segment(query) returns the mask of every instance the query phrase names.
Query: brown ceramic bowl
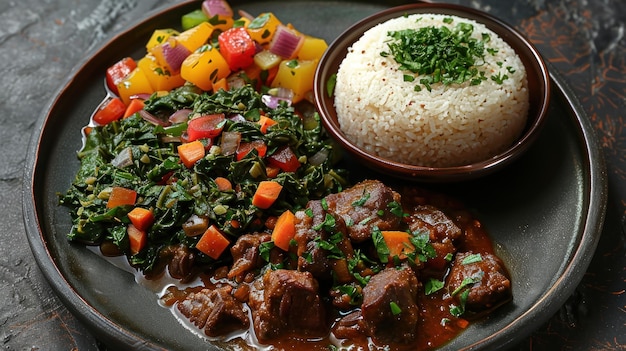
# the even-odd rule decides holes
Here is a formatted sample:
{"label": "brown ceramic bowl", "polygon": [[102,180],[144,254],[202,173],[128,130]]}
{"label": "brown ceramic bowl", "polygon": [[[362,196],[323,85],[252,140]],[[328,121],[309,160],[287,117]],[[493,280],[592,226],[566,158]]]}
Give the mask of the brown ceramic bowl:
{"label": "brown ceramic bowl", "polygon": [[[395,177],[426,182],[447,182],[473,179],[493,172],[506,166],[523,154],[536,139],[546,118],[550,99],[550,78],[546,65],[536,48],[518,31],[504,22],[486,13],[462,6],[450,4],[417,3],[387,9],[370,16],[358,22],[347,29],[330,45],[321,60],[315,76],[314,91],[317,106],[323,123],[327,131],[348,153],[358,161],[372,169]],[[530,104],[527,124],[520,138],[505,151],[481,162],[459,166],[436,168],[404,164],[369,153],[356,146],[341,130],[334,105],[334,97],[327,94],[327,81],[336,73],[350,46],[361,37],[364,32],[382,22],[408,14],[418,14],[420,13],[446,14],[475,20],[483,24],[497,34],[511,46],[522,60],[527,72],[528,88],[530,92]]]}

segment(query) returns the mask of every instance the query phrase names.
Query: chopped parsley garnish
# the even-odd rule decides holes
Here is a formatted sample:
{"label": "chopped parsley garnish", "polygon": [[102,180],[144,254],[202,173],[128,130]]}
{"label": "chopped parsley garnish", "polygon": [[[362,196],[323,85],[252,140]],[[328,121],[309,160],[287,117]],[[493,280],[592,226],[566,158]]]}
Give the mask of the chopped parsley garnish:
{"label": "chopped parsley garnish", "polygon": [[402,311],[401,309],[396,302],[391,301],[389,304],[390,306],[391,311],[393,315],[397,315],[401,313]]}
{"label": "chopped parsley garnish", "polygon": [[[420,83],[430,92],[432,84],[441,83],[448,85],[455,83],[460,84],[479,76],[478,66],[484,61],[485,49],[484,44],[489,38],[483,35],[481,41],[472,37],[474,26],[468,23],[460,22],[451,28],[444,26],[439,27],[429,26],[416,29],[407,29],[389,32],[388,52],[381,52],[382,57],[393,56],[394,60],[400,64],[400,70],[408,71],[421,76]],[[452,23],[451,19],[444,19],[444,23]]]}
{"label": "chopped parsley garnish", "polygon": [[428,295],[440,290],[444,287],[444,282],[437,279],[431,278],[425,283],[425,294]]}
{"label": "chopped parsley garnish", "polygon": [[354,207],[359,207],[364,205],[370,197],[371,196],[370,193],[368,193],[364,192],[363,196],[358,200],[354,201],[351,205]]}
{"label": "chopped parsley garnish", "polygon": [[377,252],[378,257],[381,263],[388,263],[388,258],[390,254],[390,251],[384,239],[382,232],[377,228],[375,228],[372,233],[372,239]]}
{"label": "chopped parsley garnish", "polygon": [[460,262],[464,265],[480,262],[482,261],[482,256],[479,254],[472,254],[467,256]]}

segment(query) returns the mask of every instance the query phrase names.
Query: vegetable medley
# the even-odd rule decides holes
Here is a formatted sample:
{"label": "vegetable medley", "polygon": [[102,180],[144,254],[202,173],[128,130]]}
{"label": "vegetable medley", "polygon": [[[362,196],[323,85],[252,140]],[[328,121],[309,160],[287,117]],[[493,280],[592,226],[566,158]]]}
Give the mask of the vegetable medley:
{"label": "vegetable medley", "polygon": [[70,209],[73,223],[68,239],[89,244],[99,244],[105,255],[127,255],[131,264],[146,273],[154,269],[163,255],[163,248],[173,245],[183,245],[195,251],[195,264],[212,265],[229,259],[226,248],[242,234],[272,228],[279,215],[302,208],[307,202],[341,190],[346,184],[345,171],[332,168],[336,159],[333,147],[324,134],[317,114],[308,101],[315,67],[326,46],[324,40],[304,35],[289,25],[284,25],[271,13],[264,13],[254,18],[246,15],[236,20],[226,1],[203,1],[202,8],[182,16],[182,32],[169,28],[155,30],[147,44],[145,56],[137,60],[127,57],[111,65],[106,74],[107,97],[93,114],[90,125],[84,129],[84,146],[78,153],[80,167],[70,189],[60,196],[60,203]]}

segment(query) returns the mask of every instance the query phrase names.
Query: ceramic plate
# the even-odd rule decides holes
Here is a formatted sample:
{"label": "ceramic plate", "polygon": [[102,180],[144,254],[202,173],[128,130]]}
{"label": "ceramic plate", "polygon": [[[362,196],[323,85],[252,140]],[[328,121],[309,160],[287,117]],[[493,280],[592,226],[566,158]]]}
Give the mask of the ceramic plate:
{"label": "ceramic plate", "polygon": [[[512,275],[514,300],[487,318],[471,325],[465,332],[445,346],[442,350],[504,348],[511,346],[550,318],[571,294],[581,279],[593,255],[601,230],[606,203],[606,177],[604,163],[590,124],[578,102],[559,76],[552,72],[553,90],[549,119],[537,142],[525,155],[504,170],[479,180],[451,185],[427,185],[462,200],[488,228],[499,254],[505,261]],[[218,349],[183,327],[170,312],[159,305],[155,292],[135,282],[135,276],[113,265],[83,246],[70,243],[66,238],[72,223],[65,207],[59,207],[57,193],[67,191],[79,165],[76,152],[81,146],[81,129],[105,94],[103,80],[105,68],[125,56],[142,57],[146,41],[155,28],[178,27],[181,15],[199,8],[199,2],[187,2],[162,11],[154,12],[113,38],[80,65],[61,89],[42,115],[32,141],[25,174],[24,217],[29,241],[39,265],[55,291],[72,312],[94,331],[97,336],[114,349],[150,350],[155,349]],[[281,1],[231,1],[232,5],[254,15],[272,10],[282,21],[294,23],[303,32],[331,41],[354,22],[384,8],[371,2]]]}

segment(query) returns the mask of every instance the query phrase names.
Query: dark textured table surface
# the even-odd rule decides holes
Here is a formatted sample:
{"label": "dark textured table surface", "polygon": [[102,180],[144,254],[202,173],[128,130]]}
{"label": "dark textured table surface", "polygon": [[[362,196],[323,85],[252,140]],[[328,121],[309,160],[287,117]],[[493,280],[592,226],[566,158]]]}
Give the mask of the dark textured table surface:
{"label": "dark textured table surface", "polygon": [[[0,3],[0,72],[2,87],[0,94],[0,303],[0,344],[4,350],[106,350],[80,322],[73,317],[53,293],[36,264],[27,242],[22,217],[21,191],[24,165],[30,138],[45,107],[76,64],[113,34],[152,9],[176,2],[163,0],[72,0],[22,1],[4,0]],[[463,0],[454,2],[484,10],[509,22],[527,36],[574,90],[594,127],[606,157],[609,188],[608,205],[604,229],[596,252],[589,268],[575,292],[555,316],[517,346],[515,350],[626,350],[626,237],[626,132],[624,128],[626,104],[626,2],[622,0],[589,1],[585,0]]]}

